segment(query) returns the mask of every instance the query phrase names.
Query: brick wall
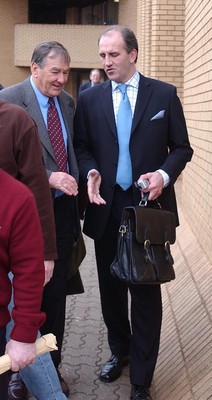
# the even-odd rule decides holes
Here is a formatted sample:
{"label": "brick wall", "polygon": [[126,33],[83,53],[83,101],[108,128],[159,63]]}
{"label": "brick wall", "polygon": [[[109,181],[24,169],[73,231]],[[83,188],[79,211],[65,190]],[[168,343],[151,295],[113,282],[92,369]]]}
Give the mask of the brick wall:
{"label": "brick wall", "polygon": [[212,76],[211,72],[212,58],[211,42],[212,38],[212,4],[210,0],[184,0],[148,0],[141,2],[137,1],[137,35],[139,43],[139,54],[138,67],[146,75],[172,83],[177,86],[178,93],[182,101],[186,118],[190,140],[195,153],[193,158],[181,175],[178,181],[178,198],[181,202],[186,217],[193,231],[210,260],[212,260],[212,133]]}
{"label": "brick wall", "polygon": [[141,2],[140,1],[134,0],[119,0],[119,24],[123,25],[127,25],[136,32],[137,26],[136,27],[137,17],[137,3]]}
{"label": "brick wall", "polygon": [[151,0],[147,0],[143,2],[138,2],[137,11],[137,36],[139,47],[138,65],[137,66],[140,71],[147,76],[151,76],[151,71],[152,49],[151,45],[152,37],[152,11]]}
{"label": "brick wall", "polygon": [[140,47],[139,65],[143,73],[150,76],[173,84],[177,86],[179,95],[182,99],[183,91],[183,80],[184,58],[184,0],[147,0],[142,2],[138,2],[138,14],[137,31]]}
{"label": "brick wall", "polygon": [[212,4],[211,0],[186,0],[185,27],[185,59],[184,82],[184,107],[190,138],[194,151],[194,156],[192,161],[187,168],[187,172],[184,176],[184,180],[182,188],[182,193],[186,215],[192,229],[209,258],[212,262],[212,45]]}
{"label": "brick wall", "polygon": [[31,54],[36,45],[42,41],[55,40],[61,42],[68,50],[71,56],[71,68],[86,68],[90,69],[100,66],[100,60],[98,54],[98,38],[100,34],[106,27],[101,25],[96,26],[92,25],[67,25],[23,24],[16,24],[14,32],[15,37],[14,58],[14,62],[16,66],[30,65]]}
{"label": "brick wall", "polygon": [[5,86],[16,83],[24,78],[29,73],[29,69],[22,68],[18,68],[14,66],[14,27],[16,23],[27,23],[28,19],[28,0],[23,0],[19,1],[13,0],[10,1],[6,0],[0,0],[0,7],[1,11],[0,16],[0,75],[0,82]]}

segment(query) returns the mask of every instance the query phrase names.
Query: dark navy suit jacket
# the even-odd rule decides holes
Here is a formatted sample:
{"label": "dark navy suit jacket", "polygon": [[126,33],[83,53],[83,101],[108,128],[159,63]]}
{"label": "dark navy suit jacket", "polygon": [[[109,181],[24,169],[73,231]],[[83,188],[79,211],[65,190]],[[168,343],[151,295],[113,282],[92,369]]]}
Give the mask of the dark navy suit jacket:
{"label": "dark navy suit jacket", "polygon": [[[138,94],[133,118],[130,142],[130,150],[132,165],[133,181],[137,181],[141,174],[162,169],[170,176],[170,184],[163,191],[158,200],[163,208],[176,213],[176,224],[178,224],[178,218],[176,200],[174,190],[174,183],[192,156],[193,151],[190,145],[184,116],[181,104],[176,92],[176,88],[172,85],[140,75]],[[106,200],[106,205],[101,207],[93,204],[88,204],[85,215],[84,230],[85,234],[96,240],[100,239],[103,233],[110,214],[116,180],[118,156],[119,151],[115,118],[113,107],[111,82],[109,80],[96,86],[91,90],[84,91],[80,94],[74,120],[75,142],[75,152],[81,177],[86,181],[88,171],[94,168],[100,172],[102,179],[100,190],[101,196]],[[134,187],[134,204],[138,204],[140,200],[140,191]]]}

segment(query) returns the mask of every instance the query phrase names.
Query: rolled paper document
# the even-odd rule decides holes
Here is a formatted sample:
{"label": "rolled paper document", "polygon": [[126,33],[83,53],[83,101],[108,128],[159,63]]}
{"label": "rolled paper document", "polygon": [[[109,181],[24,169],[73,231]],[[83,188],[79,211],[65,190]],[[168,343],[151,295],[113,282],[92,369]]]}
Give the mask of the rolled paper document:
{"label": "rolled paper document", "polygon": [[[43,354],[47,352],[57,350],[56,341],[56,337],[51,333],[50,333],[43,336],[36,340],[36,354],[39,355]],[[11,362],[9,356],[6,354],[0,357],[0,374],[1,374],[11,369]]]}

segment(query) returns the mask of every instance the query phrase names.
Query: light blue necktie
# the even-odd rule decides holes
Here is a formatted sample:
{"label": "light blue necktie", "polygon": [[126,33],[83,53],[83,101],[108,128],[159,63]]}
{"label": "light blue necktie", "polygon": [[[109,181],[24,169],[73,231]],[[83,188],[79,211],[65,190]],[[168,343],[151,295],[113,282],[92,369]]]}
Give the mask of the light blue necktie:
{"label": "light blue necktie", "polygon": [[132,121],[132,114],[130,102],[126,90],[128,85],[124,84],[119,84],[118,87],[122,94],[122,98],[119,107],[117,117],[117,128],[119,148],[118,168],[117,169],[116,182],[126,191],[132,184],[132,168],[130,155],[129,150],[129,143],[131,131]]}

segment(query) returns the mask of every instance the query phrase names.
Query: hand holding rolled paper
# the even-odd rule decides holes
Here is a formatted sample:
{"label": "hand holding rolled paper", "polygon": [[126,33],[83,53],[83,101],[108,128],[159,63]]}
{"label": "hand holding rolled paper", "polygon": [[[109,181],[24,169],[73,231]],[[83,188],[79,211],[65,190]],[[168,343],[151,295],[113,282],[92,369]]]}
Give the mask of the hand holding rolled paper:
{"label": "hand holding rolled paper", "polygon": [[[39,355],[43,354],[47,352],[57,350],[56,342],[56,338],[53,334],[49,333],[37,339],[36,344],[36,354]],[[0,357],[0,374],[1,374],[11,369],[11,362],[9,356],[6,354]]]}

